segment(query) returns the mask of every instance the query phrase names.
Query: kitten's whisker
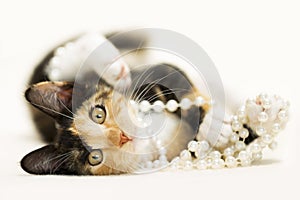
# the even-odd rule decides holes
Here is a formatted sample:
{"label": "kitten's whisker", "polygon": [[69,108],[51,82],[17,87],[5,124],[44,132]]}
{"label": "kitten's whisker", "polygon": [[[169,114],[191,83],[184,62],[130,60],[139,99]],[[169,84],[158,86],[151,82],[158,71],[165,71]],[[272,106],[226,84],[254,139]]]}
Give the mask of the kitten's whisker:
{"label": "kitten's whisker", "polygon": [[[135,91],[137,88],[141,78],[143,77],[146,72],[148,72],[149,69],[148,69],[144,71],[139,77],[133,89],[132,88],[132,92],[130,96],[130,100],[131,98],[134,99],[135,99],[136,95]],[[153,72],[149,73],[143,81],[142,84],[143,84],[147,77],[148,78],[152,73]],[[134,95],[134,96],[131,95],[135,94]]]}
{"label": "kitten's whisker", "polygon": [[48,110],[55,113],[68,118],[74,120],[74,118],[65,114],[59,112],[44,106],[31,102],[32,105],[39,107],[43,109]]}
{"label": "kitten's whisker", "polygon": [[[69,157],[71,152],[68,152],[60,155],[47,160],[45,164],[49,165],[49,163],[50,161],[58,159],[52,166],[54,166],[59,162],[62,160],[63,160],[68,157]],[[51,175],[54,171],[53,168],[50,168],[50,173]],[[58,168],[60,165],[59,166],[54,170],[58,169]]]}
{"label": "kitten's whisker", "polygon": [[[155,85],[161,81],[162,80],[175,73],[177,71],[173,71],[175,72],[170,73],[165,76],[164,76],[161,78],[151,82],[150,84],[154,84]],[[153,86],[147,90],[142,97],[146,96],[144,95],[147,94],[150,90],[152,88],[153,88]],[[140,96],[139,98],[141,99]]]}
{"label": "kitten's whisker", "polygon": [[71,152],[66,152],[68,153],[61,154],[57,156],[53,157],[52,158],[47,160],[46,163],[48,163],[53,160],[60,158],[69,154]]}
{"label": "kitten's whisker", "polygon": [[[147,85],[143,90],[143,92],[142,90],[138,96],[137,95],[136,97],[137,93],[135,93],[135,97],[134,95],[133,100],[138,99],[139,99],[139,97],[147,88],[151,86],[151,84]],[[150,76],[154,73],[152,72],[150,72],[145,78],[141,84],[140,83],[141,87],[144,83],[149,77]]]}
{"label": "kitten's whisker", "polygon": [[145,96],[155,85],[155,83],[151,83],[147,85],[140,93],[136,98],[135,100],[137,100],[139,102],[143,100],[143,96],[144,98]]}
{"label": "kitten's whisker", "polygon": [[157,98],[163,95],[166,95],[174,93],[175,92],[188,91],[190,90],[177,88],[173,89],[170,91],[170,89],[163,90],[156,94],[150,97],[147,99],[150,103],[154,98]]}
{"label": "kitten's whisker", "polygon": [[[148,71],[146,70],[142,73],[143,74],[139,76],[137,81],[134,86],[132,90],[134,92],[137,87],[138,84],[143,75]],[[130,96],[131,96],[131,95],[130,94]]]}
{"label": "kitten's whisker", "polygon": [[58,164],[59,165],[55,167],[52,171],[53,172],[55,172],[58,168],[59,170],[59,167],[69,159],[71,155],[68,155],[64,157],[57,162],[55,163],[61,162]]}

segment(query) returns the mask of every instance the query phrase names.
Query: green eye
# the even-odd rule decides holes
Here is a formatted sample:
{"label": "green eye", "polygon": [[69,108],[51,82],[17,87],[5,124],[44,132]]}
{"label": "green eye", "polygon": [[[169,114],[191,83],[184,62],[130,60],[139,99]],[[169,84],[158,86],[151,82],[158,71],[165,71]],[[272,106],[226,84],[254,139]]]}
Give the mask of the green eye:
{"label": "green eye", "polygon": [[92,120],[96,123],[100,124],[104,123],[106,116],[106,112],[104,107],[99,105],[96,105],[93,109],[92,107],[91,113],[90,115]]}
{"label": "green eye", "polygon": [[88,161],[91,166],[95,166],[101,164],[103,160],[103,154],[101,150],[99,149],[91,151],[88,157]]}

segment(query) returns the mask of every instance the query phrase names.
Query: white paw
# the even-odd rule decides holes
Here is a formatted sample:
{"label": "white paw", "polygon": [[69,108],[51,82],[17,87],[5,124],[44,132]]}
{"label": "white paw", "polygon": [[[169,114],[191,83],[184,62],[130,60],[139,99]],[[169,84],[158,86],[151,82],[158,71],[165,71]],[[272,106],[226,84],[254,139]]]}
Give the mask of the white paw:
{"label": "white paw", "polygon": [[115,88],[119,89],[124,88],[124,89],[129,87],[131,83],[131,81],[130,70],[128,66],[123,60],[119,59],[106,68],[108,69],[103,73],[103,77],[102,78],[110,84],[114,86]]}
{"label": "white paw", "polygon": [[[278,132],[277,128],[284,128],[288,119],[289,112],[288,114],[289,103],[280,97],[275,95],[271,96],[271,95],[262,94],[253,99],[247,100],[245,107],[245,111],[246,123],[252,130],[257,132],[257,130],[263,127],[265,132],[270,133]],[[258,131],[258,136],[261,133]]]}
{"label": "white paw", "polygon": [[79,72],[83,74],[92,71],[96,73],[107,82],[113,86],[117,86],[117,88],[126,88],[131,84],[130,71],[128,66],[121,58],[114,62],[111,62],[120,56],[120,52],[115,48],[113,44],[101,35],[97,33],[90,33],[80,37],[76,40],[56,49],[55,53],[53,58],[51,58],[46,68],[46,72],[48,76],[51,81],[73,81]]}

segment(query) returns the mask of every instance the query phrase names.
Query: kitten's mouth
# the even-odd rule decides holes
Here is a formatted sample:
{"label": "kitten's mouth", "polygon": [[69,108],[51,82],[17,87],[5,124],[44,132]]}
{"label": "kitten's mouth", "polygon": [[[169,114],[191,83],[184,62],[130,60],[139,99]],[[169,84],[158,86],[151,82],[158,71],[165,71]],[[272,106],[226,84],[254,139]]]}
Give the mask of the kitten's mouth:
{"label": "kitten's mouth", "polygon": [[120,136],[120,140],[119,144],[121,148],[124,144],[125,144],[130,141],[132,141],[132,139],[125,135],[125,134],[122,130]]}

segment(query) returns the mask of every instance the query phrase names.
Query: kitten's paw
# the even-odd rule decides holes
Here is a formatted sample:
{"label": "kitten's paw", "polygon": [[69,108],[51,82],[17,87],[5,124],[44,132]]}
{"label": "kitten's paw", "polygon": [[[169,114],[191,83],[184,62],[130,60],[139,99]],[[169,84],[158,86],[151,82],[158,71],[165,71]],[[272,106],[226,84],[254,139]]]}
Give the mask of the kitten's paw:
{"label": "kitten's paw", "polygon": [[224,119],[219,119],[215,116],[212,115],[212,111],[209,111],[206,115],[200,127],[197,137],[197,141],[205,140],[209,142],[211,146],[217,149],[223,149],[229,147],[237,147],[241,150],[247,147],[251,143],[259,143],[263,147],[268,145],[271,146],[275,136],[282,130],[284,129],[288,120],[288,114],[289,102],[276,95],[259,94],[255,99],[248,99],[244,105],[240,107],[234,115],[230,117],[226,115]]}
{"label": "kitten's paw", "polygon": [[274,139],[279,132],[284,129],[288,120],[289,110],[289,102],[278,96],[274,95],[260,94],[256,98],[247,100],[245,105],[241,106],[236,113],[232,118],[231,126],[233,131],[239,136],[240,140],[244,141],[247,146],[251,143],[258,144],[262,147],[269,145],[270,148],[272,148],[272,143]]}
{"label": "kitten's paw", "polygon": [[108,67],[108,69],[104,72],[103,77],[107,82],[115,87],[115,89],[125,89],[129,87],[131,83],[131,79],[130,70],[127,64],[122,60],[116,60],[112,65]]}

